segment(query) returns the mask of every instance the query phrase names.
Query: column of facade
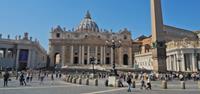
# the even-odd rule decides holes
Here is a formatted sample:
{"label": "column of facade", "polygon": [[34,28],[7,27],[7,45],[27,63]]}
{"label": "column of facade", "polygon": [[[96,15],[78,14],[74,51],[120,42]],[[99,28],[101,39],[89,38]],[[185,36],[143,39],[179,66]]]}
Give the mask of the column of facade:
{"label": "column of facade", "polygon": [[113,65],[113,50],[114,49],[110,48],[111,52],[110,57],[111,57],[110,64]]}
{"label": "column of facade", "polygon": [[195,72],[197,71],[197,65],[196,62],[197,64],[197,60],[195,54],[196,53],[192,53],[192,71]]}
{"label": "column of facade", "polygon": [[78,50],[79,57],[78,55],[79,60],[78,64],[82,64],[82,56],[81,51],[82,53],[81,49],[81,45],[79,45],[79,52]]}
{"label": "column of facade", "polygon": [[132,66],[132,50],[130,46],[128,52],[129,54],[128,59],[129,57],[128,66]]}
{"label": "column of facade", "polygon": [[84,64],[84,57],[85,53],[84,50],[84,46],[82,46],[82,64]]}
{"label": "column of facade", "polygon": [[106,50],[104,45],[103,47],[103,64],[106,64],[106,51],[104,50]]}
{"label": "column of facade", "polygon": [[100,46],[100,64],[103,64],[103,48],[104,47]]}
{"label": "column of facade", "polygon": [[61,66],[64,66],[66,62],[65,63],[66,59],[66,47],[64,46],[62,46],[62,52],[61,56],[62,54],[61,59]]}
{"label": "column of facade", "polygon": [[119,59],[119,65],[123,65],[122,62],[122,50],[121,52],[122,48],[121,46],[119,49],[118,57],[119,57],[118,61]]}
{"label": "column of facade", "polygon": [[96,58],[95,62],[96,60],[95,64],[99,63],[98,62],[98,46],[96,46],[95,49],[95,60]]}
{"label": "column of facade", "polygon": [[87,64],[90,64],[90,46],[88,46],[87,53]]}
{"label": "column of facade", "polygon": [[73,57],[74,52],[73,49],[73,44],[71,47],[71,56],[69,57],[71,57],[70,61],[71,59],[71,64],[73,64],[73,59],[74,55]]}

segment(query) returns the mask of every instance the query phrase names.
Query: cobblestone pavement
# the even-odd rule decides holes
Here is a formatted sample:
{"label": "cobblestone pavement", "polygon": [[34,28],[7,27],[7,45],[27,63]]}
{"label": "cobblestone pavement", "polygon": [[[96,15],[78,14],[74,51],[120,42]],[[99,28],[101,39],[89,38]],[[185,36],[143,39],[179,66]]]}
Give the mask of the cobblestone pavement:
{"label": "cobblestone pavement", "polygon": [[90,86],[74,84],[64,82],[62,79],[56,79],[52,82],[49,77],[45,79],[43,84],[39,84],[41,83],[35,77],[32,83],[28,83],[28,85],[26,86],[19,86],[19,81],[12,78],[12,81],[9,82],[8,87],[3,87],[3,81],[1,78],[0,83],[0,94],[200,94],[200,89],[198,89],[197,84],[196,82],[190,81],[186,82],[186,88],[185,90],[181,89],[180,85],[180,82],[176,81],[169,82],[168,87],[169,88],[165,90],[160,88],[160,81],[152,82],[153,88],[152,90],[140,90],[139,87],[139,82],[136,82],[136,88],[131,90],[133,91],[131,92],[127,92],[127,87],[121,88],[105,87],[104,84],[104,79],[99,80],[99,86],[94,86],[92,80]]}

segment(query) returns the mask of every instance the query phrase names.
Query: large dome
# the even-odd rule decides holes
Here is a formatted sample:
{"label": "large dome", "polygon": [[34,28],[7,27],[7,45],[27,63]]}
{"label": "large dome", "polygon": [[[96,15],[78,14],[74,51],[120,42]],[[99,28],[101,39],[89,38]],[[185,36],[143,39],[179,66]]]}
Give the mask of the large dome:
{"label": "large dome", "polygon": [[88,10],[84,18],[76,29],[77,32],[99,32],[99,29],[97,25],[91,18],[89,11]]}

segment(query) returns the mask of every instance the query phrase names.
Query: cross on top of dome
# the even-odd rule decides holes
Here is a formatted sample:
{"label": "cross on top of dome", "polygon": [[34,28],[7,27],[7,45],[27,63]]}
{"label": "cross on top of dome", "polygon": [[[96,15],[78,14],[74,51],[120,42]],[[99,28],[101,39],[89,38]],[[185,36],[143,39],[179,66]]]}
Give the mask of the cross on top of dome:
{"label": "cross on top of dome", "polygon": [[86,19],[91,19],[91,16],[88,10],[85,16]]}

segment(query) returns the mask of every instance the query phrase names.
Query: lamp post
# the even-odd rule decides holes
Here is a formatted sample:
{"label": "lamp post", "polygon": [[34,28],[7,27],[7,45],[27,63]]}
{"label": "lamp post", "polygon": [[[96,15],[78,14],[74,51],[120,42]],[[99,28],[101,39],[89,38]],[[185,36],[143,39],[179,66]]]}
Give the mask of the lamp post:
{"label": "lamp post", "polygon": [[113,68],[112,66],[113,70],[112,72],[114,76],[117,76],[117,71],[115,67],[116,67],[115,62],[115,49],[120,47],[121,46],[121,42],[119,39],[118,41],[113,39],[111,40],[107,40],[106,42],[106,46],[113,49]]}
{"label": "lamp post", "polygon": [[95,74],[94,66],[95,62],[96,59],[93,57],[90,58],[90,63],[92,64],[93,72],[93,78]]}

